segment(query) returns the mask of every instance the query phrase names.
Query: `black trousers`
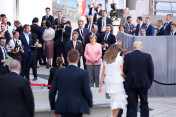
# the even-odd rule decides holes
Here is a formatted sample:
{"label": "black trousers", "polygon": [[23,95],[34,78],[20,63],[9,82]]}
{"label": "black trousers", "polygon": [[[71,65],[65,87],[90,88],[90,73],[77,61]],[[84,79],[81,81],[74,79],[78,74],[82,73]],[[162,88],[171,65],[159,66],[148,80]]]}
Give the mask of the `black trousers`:
{"label": "black trousers", "polygon": [[29,81],[29,74],[32,61],[32,57],[30,53],[29,53],[27,57],[23,57],[22,60],[22,69],[21,74],[24,78],[25,75],[26,77]]}
{"label": "black trousers", "polygon": [[148,100],[148,89],[140,88],[135,88],[133,89],[126,90],[126,92],[128,96],[127,101],[128,101],[127,110],[127,117],[137,117],[137,111],[138,97],[139,95],[141,104],[140,106],[141,112],[141,117],[149,117],[149,113]]}
{"label": "black trousers", "polygon": [[81,113],[76,114],[74,113],[65,113],[61,114],[61,117],[82,117],[83,114]]}
{"label": "black trousers", "polygon": [[37,78],[37,65],[38,51],[37,50],[33,50],[33,54],[32,61],[31,65],[34,78]]}

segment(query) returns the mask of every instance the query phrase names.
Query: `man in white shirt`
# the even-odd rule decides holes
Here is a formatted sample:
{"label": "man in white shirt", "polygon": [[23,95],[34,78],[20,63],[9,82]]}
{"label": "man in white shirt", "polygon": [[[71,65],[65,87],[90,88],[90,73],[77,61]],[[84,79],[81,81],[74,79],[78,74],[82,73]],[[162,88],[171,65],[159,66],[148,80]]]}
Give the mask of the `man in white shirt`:
{"label": "man in white shirt", "polygon": [[58,18],[55,19],[55,22],[58,22],[60,25],[62,21],[62,14],[63,16],[62,11],[58,11]]}

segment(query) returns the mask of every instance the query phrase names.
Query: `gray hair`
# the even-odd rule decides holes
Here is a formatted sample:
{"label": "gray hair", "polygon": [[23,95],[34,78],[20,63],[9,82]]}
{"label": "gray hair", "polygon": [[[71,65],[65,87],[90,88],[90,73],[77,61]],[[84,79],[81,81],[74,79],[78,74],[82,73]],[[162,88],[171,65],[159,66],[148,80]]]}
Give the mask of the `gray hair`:
{"label": "gray hair", "polygon": [[17,69],[17,68],[21,67],[21,65],[19,61],[14,59],[14,61],[13,59],[10,63],[10,69],[13,70]]}
{"label": "gray hair", "polygon": [[73,31],[72,36],[75,34],[78,36],[79,36],[79,33],[77,31]]}

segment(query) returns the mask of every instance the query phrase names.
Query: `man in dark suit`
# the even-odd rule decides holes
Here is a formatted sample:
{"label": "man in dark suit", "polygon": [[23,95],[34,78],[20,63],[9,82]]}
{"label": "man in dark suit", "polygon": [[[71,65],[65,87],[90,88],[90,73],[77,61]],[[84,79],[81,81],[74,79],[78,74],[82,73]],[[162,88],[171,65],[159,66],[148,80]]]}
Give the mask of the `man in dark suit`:
{"label": "man in dark suit", "polygon": [[123,72],[124,72],[126,76],[124,85],[125,87],[126,92],[128,96],[127,101],[128,101],[127,110],[127,117],[137,117],[137,113],[138,95],[140,98],[141,106],[141,117],[149,117],[148,97],[148,90],[151,86],[154,78],[154,68],[152,58],[150,54],[142,52],[143,44],[141,41],[136,41],[133,46],[135,50],[132,52],[126,55],[125,55],[124,59]]}
{"label": "man in dark suit", "polygon": [[156,36],[162,36],[167,35],[166,31],[163,26],[163,21],[161,20],[157,20],[157,24],[158,30],[157,28]]}
{"label": "man in dark suit", "polygon": [[[102,13],[102,17],[99,18],[97,22],[98,26],[98,33],[100,33],[100,34],[106,31],[106,26],[109,24],[113,25],[112,24],[112,23],[111,19],[107,17],[107,12],[104,10]],[[111,31],[112,31],[112,30],[111,29]]]}
{"label": "man in dark suit", "polygon": [[61,24],[62,20],[62,11],[58,11],[58,18],[57,18],[53,21],[56,22],[60,24]]}
{"label": "man in dark suit", "polygon": [[7,54],[7,49],[5,47],[6,43],[6,39],[4,37],[0,37],[0,75],[6,74],[7,72],[7,71],[4,64],[5,63],[7,62],[6,56]]}
{"label": "man in dark suit", "polygon": [[85,41],[85,45],[89,43],[90,43],[90,39],[88,38],[92,35],[95,35],[97,38],[97,43],[101,43],[101,37],[99,33],[97,32],[98,30],[98,26],[95,24],[93,24],[91,28],[91,32],[89,32],[86,36]]}
{"label": "man in dark suit", "polygon": [[138,23],[136,27],[137,28],[132,31],[134,32],[136,36],[140,36],[141,33],[140,30],[142,27],[146,28],[146,24],[142,22],[142,17],[140,16],[138,16],[136,20],[137,24]]}
{"label": "man in dark suit", "polygon": [[98,4],[97,10],[98,8],[97,13],[99,16],[102,16],[102,10],[103,12],[102,8],[101,10],[102,4]]}
{"label": "man in dark suit", "polygon": [[174,36],[176,35],[176,24],[174,23],[172,23],[171,26],[171,35]]}
{"label": "man in dark suit", "polygon": [[50,16],[50,8],[48,6],[46,9],[45,7],[46,13],[46,15],[42,17],[42,20],[41,27],[43,27],[43,24],[42,24],[44,20],[49,20],[51,23],[52,26],[54,22],[54,18],[51,14]]}
{"label": "man in dark suit", "polygon": [[[41,27],[38,25],[39,19],[36,17],[34,18],[33,19],[31,27],[31,32],[35,34],[36,34],[37,38],[40,44],[41,43],[43,42],[42,37],[43,34],[42,31]],[[42,65],[42,50],[40,50],[44,48],[39,48],[35,51],[37,51],[36,60],[37,62],[39,59],[39,64]]]}
{"label": "man in dark suit", "polygon": [[21,70],[21,66],[19,62],[20,61],[14,60],[10,63],[10,67],[9,68],[11,72],[2,76],[0,76],[0,113],[0,117],[34,117],[34,100],[31,88],[29,84],[29,81],[25,79],[19,75]]}
{"label": "man in dark suit", "polygon": [[[80,55],[80,57],[83,56],[83,48],[82,43],[78,40],[79,34],[77,31],[74,31],[72,34],[72,40],[67,42],[65,50],[66,50],[66,54],[68,54],[68,53],[71,49],[75,49],[78,50],[78,51]],[[78,67],[80,67],[80,60],[78,63]]]}
{"label": "man in dark suit", "polygon": [[[82,117],[82,114],[88,114],[90,113],[90,109],[88,108],[92,107],[93,104],[92,99],[92,94],[89,85],[89,79],[88,72],[85,70],[81,69],[77,67],[77,64],[79,60],[79,56],[80,56],[78,51],[74,49],[73,49],[68,52],[68,54],[67,59],[69,63],[69,66],[65,68],[57,70],[54,76],[54,80],[53,81],[52,86],[49,92],[49,98],[50,102],[51,110],[54,110],[54,114],[56,117],[60,115],[57,114],[61,114],[62,117]],[[55,99],[56,95],[57,91],[58,93],[57,102]]]}
{"label": "man in dark suit", "polygon": [[97,3],[95,2],[93,2],[92,6],[94,6],[90,8],[89,12],[89,16],[93,16],[93,22],[96,23],[97,21],[97,11],[98,13]]}
{"label": "man in dark suit", "polygon": [[1,23],[1,29],[4,33],[4,37],[6,38],[6,43],[7,45],[10,40],[11,38],[9,31],[6,29],[6,24],[5,23]]}
{"label": "man in dark suit", "polygon": [[125,28],[125,33],[127,33],[133,35],[133,30],[135,27],[134,23],[133,25],[132,22],[132,17],[130,16],[128,16],[126,20],[127,20],[127,23],[124,24]]}
{"label": "man in dark suit", "polygon": [[89,31],[90,32],[91,32],[91,28],[93,24],[97,24],[95,23],[93,23],[93,16],[89,16],[88,18],[89,22],[85,24],[85,29],[86,27]]}
{"label": "man in dark suit", "polygon": [[115,36],[111,33],[111,28],[113,27],[109,24],[107,25],[106,26],[106,32],[101,34],[101,38],[102,50],[102,57],[103,57],[106,50],[113,44],[115,44],[116,40]]}
{"label": "man in dark suit", "polygon": [[147,16],[145,20],[146,28],[146,36],[154,36],[155,31],[154,27],[150,22],[150,18],[148,17]]}
{"label": "man in dark suit", "polygon": [[35,44],[36,42],[37,41],[33,38],[32,40],[32,35],[30,33],[30,29],[31,31],[30,25],[26,24],[23,26],[23,31],[24,29],[23,33],[21,33],[19,38],[21,41],[23,46],[24,46],[23,50],[24,48],[24,53],[22,55],[22,71],[21,75],[24,77],[25,75],[28,80],[29,80],[29,73],[32,61],[33,53],[32,48],[31,50],[31,46]]}
{"label": "man in dark suit", "polygon": [[[84,56],[82,56],[84,52],[86,43],[86,36],[89,32],[90,31],[86,28],[83,28],[84,23],[82,22],[84,21],[80,20],[78,22],[78,27],[80,27],[74,30],[74,31],[78,32],[79,36],[78,34],[78,39],[77,39],[82,45],[83,50],[82,55],[81,55],[83,59],[84,69],[86,69],[86,65],[85,64],[86,60]],[[80,62],[77,64],[80,65]]]}
{"label": "man in dark suit", "polygon": [[[57,57],[61,57],[61,55],[63,55],[65,64],[67,64],[66,55],[66,51],[65,50],[67,42],[70,41],[71,31],[71,27],[70,27],[66,25],[63,26],[65,27],[59,27],[57,31],[56,29],[56,40],[54,44],[54,45],[56,48],[57,53]],[[63,16],[62,19],[64,18]]]}
{"label": "man in dark suit", "polygon": [[16,31],[19,32],[20,35],[23,31],[23,28],[20,21],[16,20],[14,23],[14,24],[16,28],[15,32]]}
{"label": "man in dark suit", "polygon": [[166,31],[167,35],[170,35],[171,31],[172,17],[172,15],[171,14],[167,14],[166,18],[166,22],[164,24],[164,28]]}

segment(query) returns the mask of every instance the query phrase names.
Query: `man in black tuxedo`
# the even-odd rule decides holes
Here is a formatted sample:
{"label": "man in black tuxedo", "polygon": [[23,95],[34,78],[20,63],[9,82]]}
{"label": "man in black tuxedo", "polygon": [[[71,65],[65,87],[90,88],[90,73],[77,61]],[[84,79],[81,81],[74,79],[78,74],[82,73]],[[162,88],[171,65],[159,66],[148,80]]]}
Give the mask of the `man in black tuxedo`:
{"label": "man in black tuxedo", "polygon": [[56,22],[60,24],[61,24],[62,20],[62,11],[58,11],[58,18],[57,18],[53,21]]}
{"label": "man in black tuxedo", "polygon": [[85,41],[85,45],[89,43],[90,43],[90,39],[88,38],[92,35],[95,35],[97,38],[97,43],[101,43],[101,37],[99,33],[97,32],[98,30],[98,26],[95,24],[93,24],[91,28],[91,32],[89,32],[86,36]]}
{"label": "man in black tuxedo", "polygon": [[54,18],[51,14],[50,16],[50,8],[48,6],[46,9],[45,7],[46,13],[46,15],[42,17],[42,20],[41,27],[43,27],[43,24],[42,24],[44,20],[49,20],[51,23],[52,26],[54,23]]}
{"label": "man in black tuxedo", "polygon": [[142,52],[143,47],[143,43],[140,41],[135,41],[133,47],[134,47],[134,51],[128,54],[126,54],[124,58],[123,71],[124,72],[126,76],[124,84],[126,92],[128,96],[127,101],[128,101],[127,110],[127,117],[137,117],[137,112],[138,96],[140,97],[141,107],[140,105],[141,111],[141,117],[149,117],[148,97],[148,90],[151,86],[154,78],[154,67],[151,55],[147,53]]}
{"label": "man in black tuxedo", "polygon": [[115,44],[116,40],[115,36],[111,33],[111,28],[113,27],[109,24],[107,25],[106,26],[106,32],[101,34],[101,38],[102,50],[102,57],[103,57],[106,50],[113,44]]}
{"label": "man in black tuxedo", "polygon": [[89,16],[93,16],[93,22],[96,23],[97,21],[97,11],[98,13],[97,3],[95,2],[93,2],[92,6],[94,6],[90,8],[89,12]]}
{"label": "man in black tuxedo", "polygon": [[[107,12],[104,10],[102,13],[102,17],[99,18],[97,22],[98,26],[98,33],[100,33],[100,34],[106,31],[106,26],[109,24],[113,25],[112,24],[112,23],[111,19],[107,17]],[[112,30],[111,31],[112,33]]]}
{"label": "man in black tuxedo", "polygon": [[167,35],[170,35],[171,33],[171,29],[172,19],[172,15],[171,14],[167,14],[166,18],[166,22],[164,24],[164,28],[166,31]]}
{"label": "man in black tuxedo", "polygon": [[[56,39],[54,40],[56,40],[54,44],[55,48],[56,46],[57,57],[61,57],[63,54],[65,64],[67,67],[66,52],[65,50],[67,42],[70,41],[71,31],[71,27],[70,27],[66,25],[62,26],[64,27],[58,27],[58,31],[57,29],[55,35],[56,33]],[[64,23],[66,18],[64,17],[62,17],[62,23]]]}
{"label": "man in black tuxedo", "polygon": [[[78,40],[79,34],[77,31],[74,31],[72,34],[72,40],[67,42],[65,50],[66,50],[66,54],[68,54],[68,53],[71,49],[75,49],[78,50],[80,57],[83,56],[83,48],[82,43]],[[80,60],[78,63],[78,67],[80,67]]]}
{"label": "man in black tuxedo", "polygon": [[[52,83],[52,87],[50,89],[49,94],[49,98],[50,102],[51,110],[54,110],[54,114],[56,117],[60,117],[59,116],[60,113],[62,117],[82,117],[82,114],[90,114],[90,109],[88,108],[92,107],[93,104],[92,99],[92,94],[89,85],[89,79],[88,72],[85,70],[81,69],[77,67],[77,64],[79,60],[79,52],[75,49],[73,49],[68,52],[68,54],[67,59],[69,63],[69,66],[65,68],[57,70],[54,76],[54,79]],[[57,99],[55,99],[56,95],[57,91],[58,93]]]}
{"label": "man in black tuxedo", "polygon": [[16,20],[15,22],[14,20],[14,24],[16,28],[15,32],[16,31],[19,32],[20,35],[23,31],[23,28],[20,21]]}
{"label": "man in black tuxedo", "polygon": [[6,57],[7,53],[7,49],[5,47],[6,43],[6,39],[4,37],[0,37],[0,76],[7,73],[7,69],[5,67],[4,63],[8,62],[7,61]]}
{"label": "man in black tuxedo", "polygon": [[163,26],[163,21],[162,20],[158,20],[157,22],[157,26],[158,28],[156,34],[156,36],[162,36],[167,35],[167,33]]}
{"label": "man in black tuxedo", "polygon": [[171,35],[174,36],[176,35],[176,24],[174,23],[172,23],[171,26]]}
{"label": "man in black tuxedo", "polygon": [[[40,44],[41,43],[43,42],[42,37],[43,34],[42,31],[41,27],[38,25],[39,20],[36,16],[34,19],[33,17],[32,24],[30,27],[31,27],[31,32],[35,34],[36,34],[37,38]],[[44,48],[40,48],[35,51],[37,51],[36,55],[37,53],[36,58],[37,56],[36,61],[36,63],[39,59],[39,64],[42,65],[42,49]]]}
{"label": "man in black tuxedo", "polygon": [[10,67],[9,68],[11,72],[2,76],[0,76],[0,96],[0,117],[34,117],[34,99],[31,88],[29,84],[29,81],[25,79],[19,75],[21,70],[21,66],[19,62],[20,61],[14,60],[10,63]]}
{"label": "man in black tuxedo", "polygon": [[[74,31],[78,32],[79,36],[78,34],[78,39],[77,40],[82,44],[83,50],[82,55],[84,53],[86,42],[86,36],[89,32],[90,31],[86,28],[83,28],[84,24],[82,20],[79,20],[78,23],[78,27],[80,27],[74,30]],[[83,59],[84,69],[86,69],[86,65],[85,64],[86,60],[84,56],[82,56]],[[80,62],[77,64],[80,65]]]}
{"label": "man in black tuxedo", "polygon": [[141,32],[140,32],[142,27],[146,28],[146,24],[142,22],[142,17],[140,16],[138,16],[136,20],[137,24],[138,23],[136,27],[137,28],[132,31],[134,31],[136,36],[140,36]]}
{"label": "man in black tuxedo", "polygon": [[23,26],[23,33],[21,33],[19,38],[21,41],[23,46],[24,46],[23,50],[24,48],[24,53],[22,53],[22,71],[21,75],[24,77],[25,75],[28,80],[29,80],[29,73],[32,61],[33,53],[31,46],[32,46],[36,43],[36,39],[31,37],[33,36],[30,34],[30,29],[31,31],[30,25],[26,24]]}
{"label": "man in black tuxedo", "polygon": [[5,28],[7,28],[5,23],[1,23],[1,29],[4,33],[4,37],[6,38],[6,43],[7,45],[10,40],[11,38],[9,31]]}

